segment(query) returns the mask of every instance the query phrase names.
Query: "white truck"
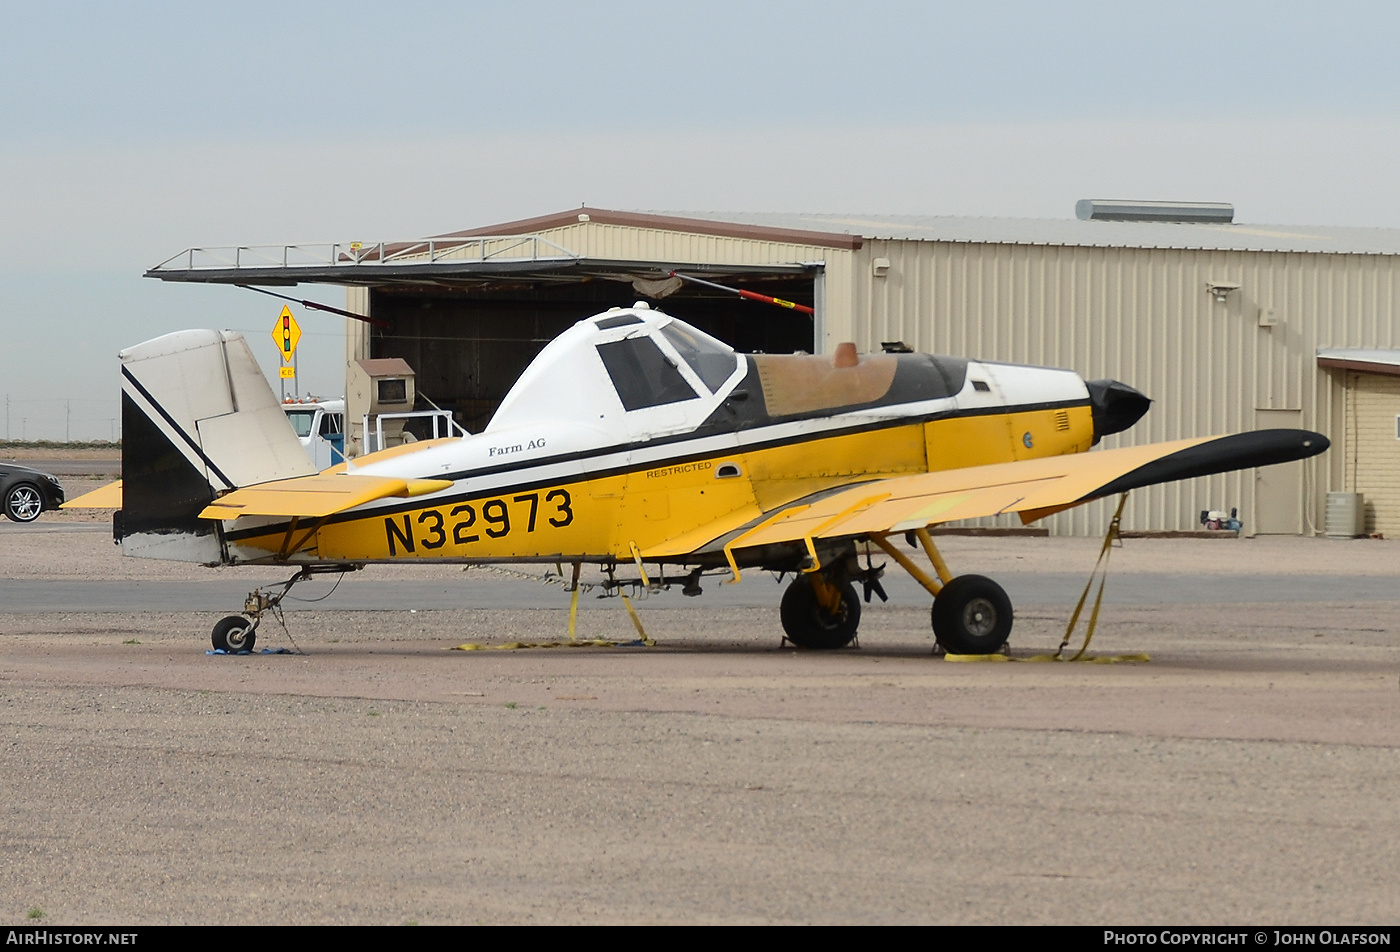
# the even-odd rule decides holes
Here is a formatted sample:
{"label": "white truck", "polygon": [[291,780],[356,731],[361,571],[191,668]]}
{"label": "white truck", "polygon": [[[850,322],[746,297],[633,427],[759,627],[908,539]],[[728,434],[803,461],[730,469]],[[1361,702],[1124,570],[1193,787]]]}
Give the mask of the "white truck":
{"label": "white truck", "polygon": [[290,399],[281,404],[285,413],[313,465],[321,471],[345,460],[345,401],[341,399],[329,400],[312,399],[300,400]]}

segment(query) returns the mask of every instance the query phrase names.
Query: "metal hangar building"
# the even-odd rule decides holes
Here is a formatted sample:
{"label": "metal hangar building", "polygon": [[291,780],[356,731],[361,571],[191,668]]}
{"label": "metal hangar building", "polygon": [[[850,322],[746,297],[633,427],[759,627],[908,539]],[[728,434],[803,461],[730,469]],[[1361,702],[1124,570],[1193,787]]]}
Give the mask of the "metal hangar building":
{"label": "metal hangar building", "polygon": [[[417,390],[477,432],[534,354],[571,323],[612,306],[644,300],[746,351],[823,353],[850,339],[865,353],[897,341],[920,351],[1074,369],[1086,378],[1113,377],[1153,397],[1152,411],[1130,431],[1105,439],[1106,447],[1280,426],[1316,429],[1333,439],[1331,451],[1309,461],[1138,490],[1127,503],[1125,529],[1197,529],[1201,510],[1238,508],[1247,535],[1321,533],[1328,491],[1364,493],[1367,531],[1400,534],[1400,230],[1239,224],[1229,206],[1085,201],[1073,220],[735,213],[640,213],[585,207],[413,241],[188,249],[146,272],[161,280],[265,286],[328,284],[346,287],[347,309],[378,323],[347,321],[346,366],[359,359],[402,358],[417,372]],[[1044,520],[1056,534],[1101,534],[1112,509],[1103,501]],[[674,271],[812,306],[814,318],[668,278]]]}

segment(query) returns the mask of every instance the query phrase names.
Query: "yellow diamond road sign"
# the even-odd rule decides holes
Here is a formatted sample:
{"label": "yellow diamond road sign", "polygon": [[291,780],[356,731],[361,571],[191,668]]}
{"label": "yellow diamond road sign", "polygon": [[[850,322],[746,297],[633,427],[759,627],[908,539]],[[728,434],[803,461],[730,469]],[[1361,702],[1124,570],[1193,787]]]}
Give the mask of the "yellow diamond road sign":
{"label": "yellow diamond road sign", "polygon": [[301,335],[300,328],[288,306],[284,306],[272,334],[284,362],[291,362]]}

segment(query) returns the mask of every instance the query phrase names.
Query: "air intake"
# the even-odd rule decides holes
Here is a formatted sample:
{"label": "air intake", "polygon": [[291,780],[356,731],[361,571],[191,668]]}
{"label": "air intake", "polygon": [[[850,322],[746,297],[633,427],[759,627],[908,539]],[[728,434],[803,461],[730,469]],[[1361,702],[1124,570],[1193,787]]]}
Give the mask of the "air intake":
{"label": "air intake", "polygon": [[1075,208],[1076,218],[1083,220],[1192,223],[1229,223],[1233,222],[1234,206],[1227,203],[1187,203],[1142,201],[1093,200],[1085,199],[1077,202]]}

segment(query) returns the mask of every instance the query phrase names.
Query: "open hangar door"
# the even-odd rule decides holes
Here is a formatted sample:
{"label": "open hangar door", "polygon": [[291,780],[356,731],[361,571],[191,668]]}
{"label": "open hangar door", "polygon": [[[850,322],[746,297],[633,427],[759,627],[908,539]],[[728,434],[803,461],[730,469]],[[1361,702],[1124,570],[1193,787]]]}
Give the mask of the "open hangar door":
{"label": "open hangar door", "polygon": [[[643,290],[656,290],[649,274],[634,285],[632,274],[557,280],[483,280],[457,286],[392,285],[370,288],[370,314],[388,327],[373,326],[369,340],[371,358],[401,357],[415,370],[417,391],[442,408],[453,411],[455,419],[470,432],[481,432],[522,371],[548,342],[578,321],[615,306],[626,307],[641,299],[672,316],[682,319],[743,352],[787,353],[815,351],[813,317],[790,309],[750,301],[688,283],[659,298],[649,297]],[[731,273],[708,268],[696,276],[814,307],[816,274],[809,270],[799,273]]]}

